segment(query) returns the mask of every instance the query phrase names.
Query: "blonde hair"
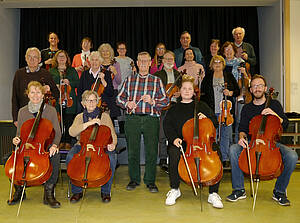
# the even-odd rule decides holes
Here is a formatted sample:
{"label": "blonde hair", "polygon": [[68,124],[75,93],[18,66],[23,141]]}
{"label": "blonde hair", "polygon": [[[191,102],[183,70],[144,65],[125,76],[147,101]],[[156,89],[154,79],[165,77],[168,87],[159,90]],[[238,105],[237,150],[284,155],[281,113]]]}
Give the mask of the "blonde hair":
{"label": "blonde hair", "polygon": [[220,60],[221,61],[223,65],[223,70],[225,68],[226,64],[225,60],[222,56],[218,55],[214,55],[216,56],[213,56],[210,62],[209,66],[212,71],[213,69],[213,67],[212,67],[215,60]]}
{"label": "blonde hair", "polygon": [[29,82],[26,91],[25,89],[25,94],[28,95],[29,93],[30,88],[33,87],[40,89],[40,90],[44,96],[45,92],[45,91],[41,83],[37,81],[32,81],[30,82]]}
{"label": "blonde hair", "polygon": [[138,53],[137,60],[139,60],[141,56],[148,56],[150,61],[151,59],[151,57],[149,53],[145,51]]}
{"label": "blonde hair", "polygon": [[101,51],[105,50],[104,49],[104,48],[108,48],[108,49],[110,53],[110,59],[113,60],[114,58],[114,51],[110,44],[108,43],[104,43],[100,45],[98,49],[99,53],[100,51],[100,57],[101,55]]}
{"label": "blonde hair", "polygon": [[82,95],[82,103],[86,104],[85,103],[85,101],[92,95],[94,95],[95,96],[97,100],[97,104],[98,104],[100,99],[97,93],[97,92],[90,90],[86,90]]}
{"label": "blonde hair", "polygon": [[66,67],[70,67],[71,66],[71,62],[70,57],[69,57],[67,52],[64,50],[60,50],[56,52],[52,61],[53,61],[52,63],[52,67],[56,68],[58,67],[58,63],[57,58],[60,53],[64,53],[64,55],[65,55],[67,59],[66,63]]}
{"label": "blonde hair", "polygon": [[183,83],[188,82],[192,83],[193,87],[194,88],[195,88],[194,84],[195,78],[194,77],[190,75],[184,74],[182,77],[182,82],[181,80],[180,88],[181,88]]}

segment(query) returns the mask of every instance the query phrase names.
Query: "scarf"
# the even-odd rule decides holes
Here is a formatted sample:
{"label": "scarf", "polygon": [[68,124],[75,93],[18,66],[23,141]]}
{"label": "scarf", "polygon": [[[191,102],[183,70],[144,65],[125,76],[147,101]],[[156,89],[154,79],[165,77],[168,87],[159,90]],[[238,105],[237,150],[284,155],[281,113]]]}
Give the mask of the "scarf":
{"label": "scarf", "polygon": [[41,103],[35,104],[30,101],[28,103],[28,109],[30,113],[34,113],[33,114],[38,112],[43,101],[39,102]]}
{"label": "scarf", "polygon": [[96,109],[92,112],[88,113],[87,109],[85,108],[83,112],[83,123],[85,123],[89,121],[91,119],[93,119],[97,117],[97,116],[101,116],[101,112],[99,108],[97,106]]}

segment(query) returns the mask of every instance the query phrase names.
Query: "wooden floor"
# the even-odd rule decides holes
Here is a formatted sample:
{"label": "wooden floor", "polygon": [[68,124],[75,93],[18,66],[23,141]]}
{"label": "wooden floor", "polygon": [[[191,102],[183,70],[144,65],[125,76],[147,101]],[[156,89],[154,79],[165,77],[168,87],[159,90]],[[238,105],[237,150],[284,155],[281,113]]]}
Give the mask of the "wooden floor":
{"label": "wooden floor", "polygon": [[[180,186],[182,195],[174,206],[167,206],[164,204],[167,193],[169,189],[169,182],[168,175],[157,167],[157,185],[159,189],[159,193],[151,194],[144,185],[139,186],[135,191],[127,191],[125,188],[128,182],[127,166],[119,166],[116,172],[115,182],[112,189],[112,201],[106,205],[101,202],[99,189],[88,189],[80,213],[79,211],[80,203],[72,204],[67,200],[67,180],[66,173],[62,173],[63,177],[59,179],[56,191],[56,198],[61,202],[62,207],[58,209],[53,209],[42,204],[43,188],[42,186],[27,188],[27,198],[23,203],[19,217],[16,218],[17,206],[8,206],[6,203],[9,191],[9,183],[4,173],[4,167],[0,165],[0,223],[14,222],[39,223],[74,223],[72,222],[89,223],[97,222],[106,223],[189,223],[193,222],[218,223],[233,223],[237,222],[242,223],[295,223],[300,221],[300,168],[298,167],[293,174],[288,189],[288,197],[291,202],[291,207],[282,207],[272,200],[272,192],[275,181],[260,182],[256,208],[252,213],[252,198],[247,197],[246,199],[233,203],[225,201],[226,196],[231,193],[231,176],[229,171],[225,172],[220,187],[219,195],[223,198],[224,209],[216,209],[207,203],[208,189],[204,187],[203,196],[203,212],[200,211],[200,198],[194,196],[191,188],[183,183]],[[249,183],[245,183],[247,194],[249,196]]]}

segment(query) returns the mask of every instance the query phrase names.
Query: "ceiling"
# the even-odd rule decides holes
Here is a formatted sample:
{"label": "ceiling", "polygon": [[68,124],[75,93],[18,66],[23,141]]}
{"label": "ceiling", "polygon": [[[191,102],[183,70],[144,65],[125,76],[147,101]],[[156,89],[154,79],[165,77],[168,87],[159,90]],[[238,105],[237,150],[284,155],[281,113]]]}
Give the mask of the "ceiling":
{"label": "ceiling", "polygon": [[275,3],[282,0],[183,0],[185,1],[179,0],[0,0],[0,5],[4,8],[50,8],[83,7],[167,7],[165,6],[174,7],[181,7],[204,6],[266,6],[271,6]]}

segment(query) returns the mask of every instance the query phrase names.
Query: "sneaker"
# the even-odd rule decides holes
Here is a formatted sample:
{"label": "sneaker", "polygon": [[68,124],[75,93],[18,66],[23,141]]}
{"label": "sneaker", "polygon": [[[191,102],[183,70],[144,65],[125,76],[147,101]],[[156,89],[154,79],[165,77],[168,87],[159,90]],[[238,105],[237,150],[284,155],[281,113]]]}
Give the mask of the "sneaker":
{"label": "sneaker", "polygon": [[158,191],[158,190],[157,186],[153,183],[149,184],[147,184],[147,187],[151,193],[157,193]]}
{"label": "sneaker", "polygon": [[165,203],[167,205],[174,205],[176,203],[176,199],[180,197],[181,195],[180,189],[172,189],[167,193],[166,197],[167,196]]}
{"label": "sneaker", "polygon": [[208,203],[212,204],[212,206],[216,208],[221,208],[219,209],[223,208],[223,204],[221,200],[222,200],[220,196],[217,193],[213,192],[212,194],[209,194],[208,199]]}
{"label": "sneaker", "polygon": [[226,198],[228,201],[235,202],[239,200],[244,199],[246,198],[246,194],[244,189],[240,190],[234,190],[231,195],[227,196],[227,198]]}
{"label": "sneaker", "polygon": [[277,201],[279,205],[286,206],[290,206],[290,202],[287,198],[285,193],[275,192],[277,191],[273,190],[273,200]]}

